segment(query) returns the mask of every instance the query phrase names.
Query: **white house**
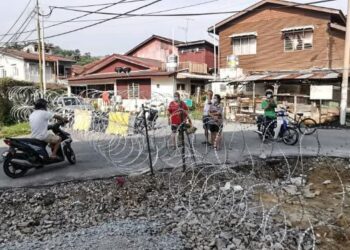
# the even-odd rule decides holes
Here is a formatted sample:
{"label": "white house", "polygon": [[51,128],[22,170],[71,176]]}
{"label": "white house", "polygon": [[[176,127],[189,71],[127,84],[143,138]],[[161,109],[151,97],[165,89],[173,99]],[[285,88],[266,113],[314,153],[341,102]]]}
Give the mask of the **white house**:
{"label": "white house", "polygon": [[[18,80],[33,82],[39,82],[39,54],[35,49],[35,45],[25,47],[23,50],[7,49],[0,49],[0,78],[9,77]],[[48,54],[45,55],[46,67],[46,79],[47,83],[63,84],[67,84],[66,78],[71,77],[72,67],[74,60],[69,59],[54,55]]]}

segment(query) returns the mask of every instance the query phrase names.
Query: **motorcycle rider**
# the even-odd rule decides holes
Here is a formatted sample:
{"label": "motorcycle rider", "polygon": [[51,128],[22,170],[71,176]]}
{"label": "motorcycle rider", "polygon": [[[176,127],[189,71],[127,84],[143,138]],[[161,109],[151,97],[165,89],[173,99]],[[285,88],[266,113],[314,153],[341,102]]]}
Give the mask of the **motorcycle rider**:
{"label": "motorcycle rider", "polygon": [[[266,99],[261,103],[261,107],[264,111],[264,122],[267,124],[271,124],[272,121],[276,120],[276,114],[275,109],[277,106],[276,102],[275,102],[273,94],[273,90],[269,89],[267,89],[265,93]],[[269,126],[270,131],[273,132],[274,128],[271,126]]]}
{"label": "motorcycle rider", "polygon": [[47,111],[47,106],[48,102],[44,99],[38,99],[34,105],[34,109],[33,113],[29,117],[29,121],[31,129],[31,137],[38,140],[41,140],[49,144],[50,144],[52,150],[51,159],[57,159],[57,153],[61,142],[61,138],[53,133],[52,131],[48,131],[48,127],[49,121],[53,118],[65,122],[67,121],[67,119],[53,113]]}

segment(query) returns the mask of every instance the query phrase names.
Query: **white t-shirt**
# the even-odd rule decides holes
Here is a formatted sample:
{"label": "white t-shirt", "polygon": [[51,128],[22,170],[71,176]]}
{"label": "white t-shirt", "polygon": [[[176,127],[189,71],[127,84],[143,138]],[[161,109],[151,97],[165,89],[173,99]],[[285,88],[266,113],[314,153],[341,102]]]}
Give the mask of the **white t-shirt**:
{"label": "white t-shirt", "polygon": [[208,116],[209,114],[209,110],[212,103],[212,101],[211,99],[209,103],[209,101],[208,98],[205,102],[204,106],[203,115],[204,116]]}
{"label": "white t-shirt", "polygon": [[47,138],[48,134],[48,128],[49,120],[53,118],[54,114],[48,111],[42,110],[35,110],[29,117],[29,121],[31,129],[32,135],[31,133],[31,137],[40,140],[44,140]]}

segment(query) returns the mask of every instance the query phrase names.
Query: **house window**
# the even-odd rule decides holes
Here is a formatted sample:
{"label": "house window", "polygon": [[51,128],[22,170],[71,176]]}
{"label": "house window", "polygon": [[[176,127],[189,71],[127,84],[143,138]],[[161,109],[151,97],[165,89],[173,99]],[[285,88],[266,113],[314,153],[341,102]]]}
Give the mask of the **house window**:
{"label": "house window", "polygon": [[311,30],[304,30],[302,31],[297,31],[285,32],[283,33],[284,37],[284,50],[287,52],[294,51],[298,51],[312,49],[313,47],[313,31]]}
{"label": "house window", "polygon": [[139,84],[131,83],[133,84],[128,84],[128,99],[139,98]]}
{"label": "house window", "polygon": [[0,78],[5,78],[6,76],[6,69],[5,71],[4,67],[0,67]]}
{"label": "house window", "polygon": [[177,90],[185,90],[185,84],[177,84]]}
{"label": "house window", "polygon": [[16,64],[12,64],[11,66],[12,70],[12,76],[18,76],[18,69]]}
{"label": "house window", "polygon": [[257,37],[252,35],[251,36],[247,36],[235,37],[232,38],[233,48],[233,53],[236,55],[252,55],[256,54],[257,48]]}

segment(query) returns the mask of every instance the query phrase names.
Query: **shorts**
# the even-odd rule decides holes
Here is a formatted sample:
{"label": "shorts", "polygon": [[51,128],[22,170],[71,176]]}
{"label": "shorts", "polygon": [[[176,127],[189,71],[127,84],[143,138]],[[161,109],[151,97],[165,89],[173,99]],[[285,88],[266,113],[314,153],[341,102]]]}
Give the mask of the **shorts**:
{"label": "shorts", "polygon": [[181,125],[171,125],[171,129],[172,133],[177,133],[178,129],[179,131],[179,126]]}
{"label": "shorts", "polygon": [[209,124],[209,129],[211,133],[218,133],[221,129],[222,131],[223,126],[221,125],[213,124]]}
{"label": "shorts", "polygon": [[49,132],[47,136],[43,141],[45,141],[47,143],[51,144],[55,144],[59,142],[61,138],[58,136],[54,134]]}
{"label": "shorts", "polygon": [[210,116],[203,116],[202,120],[203,122],[203,129],[208,130],[209,130],[209,126]]}

